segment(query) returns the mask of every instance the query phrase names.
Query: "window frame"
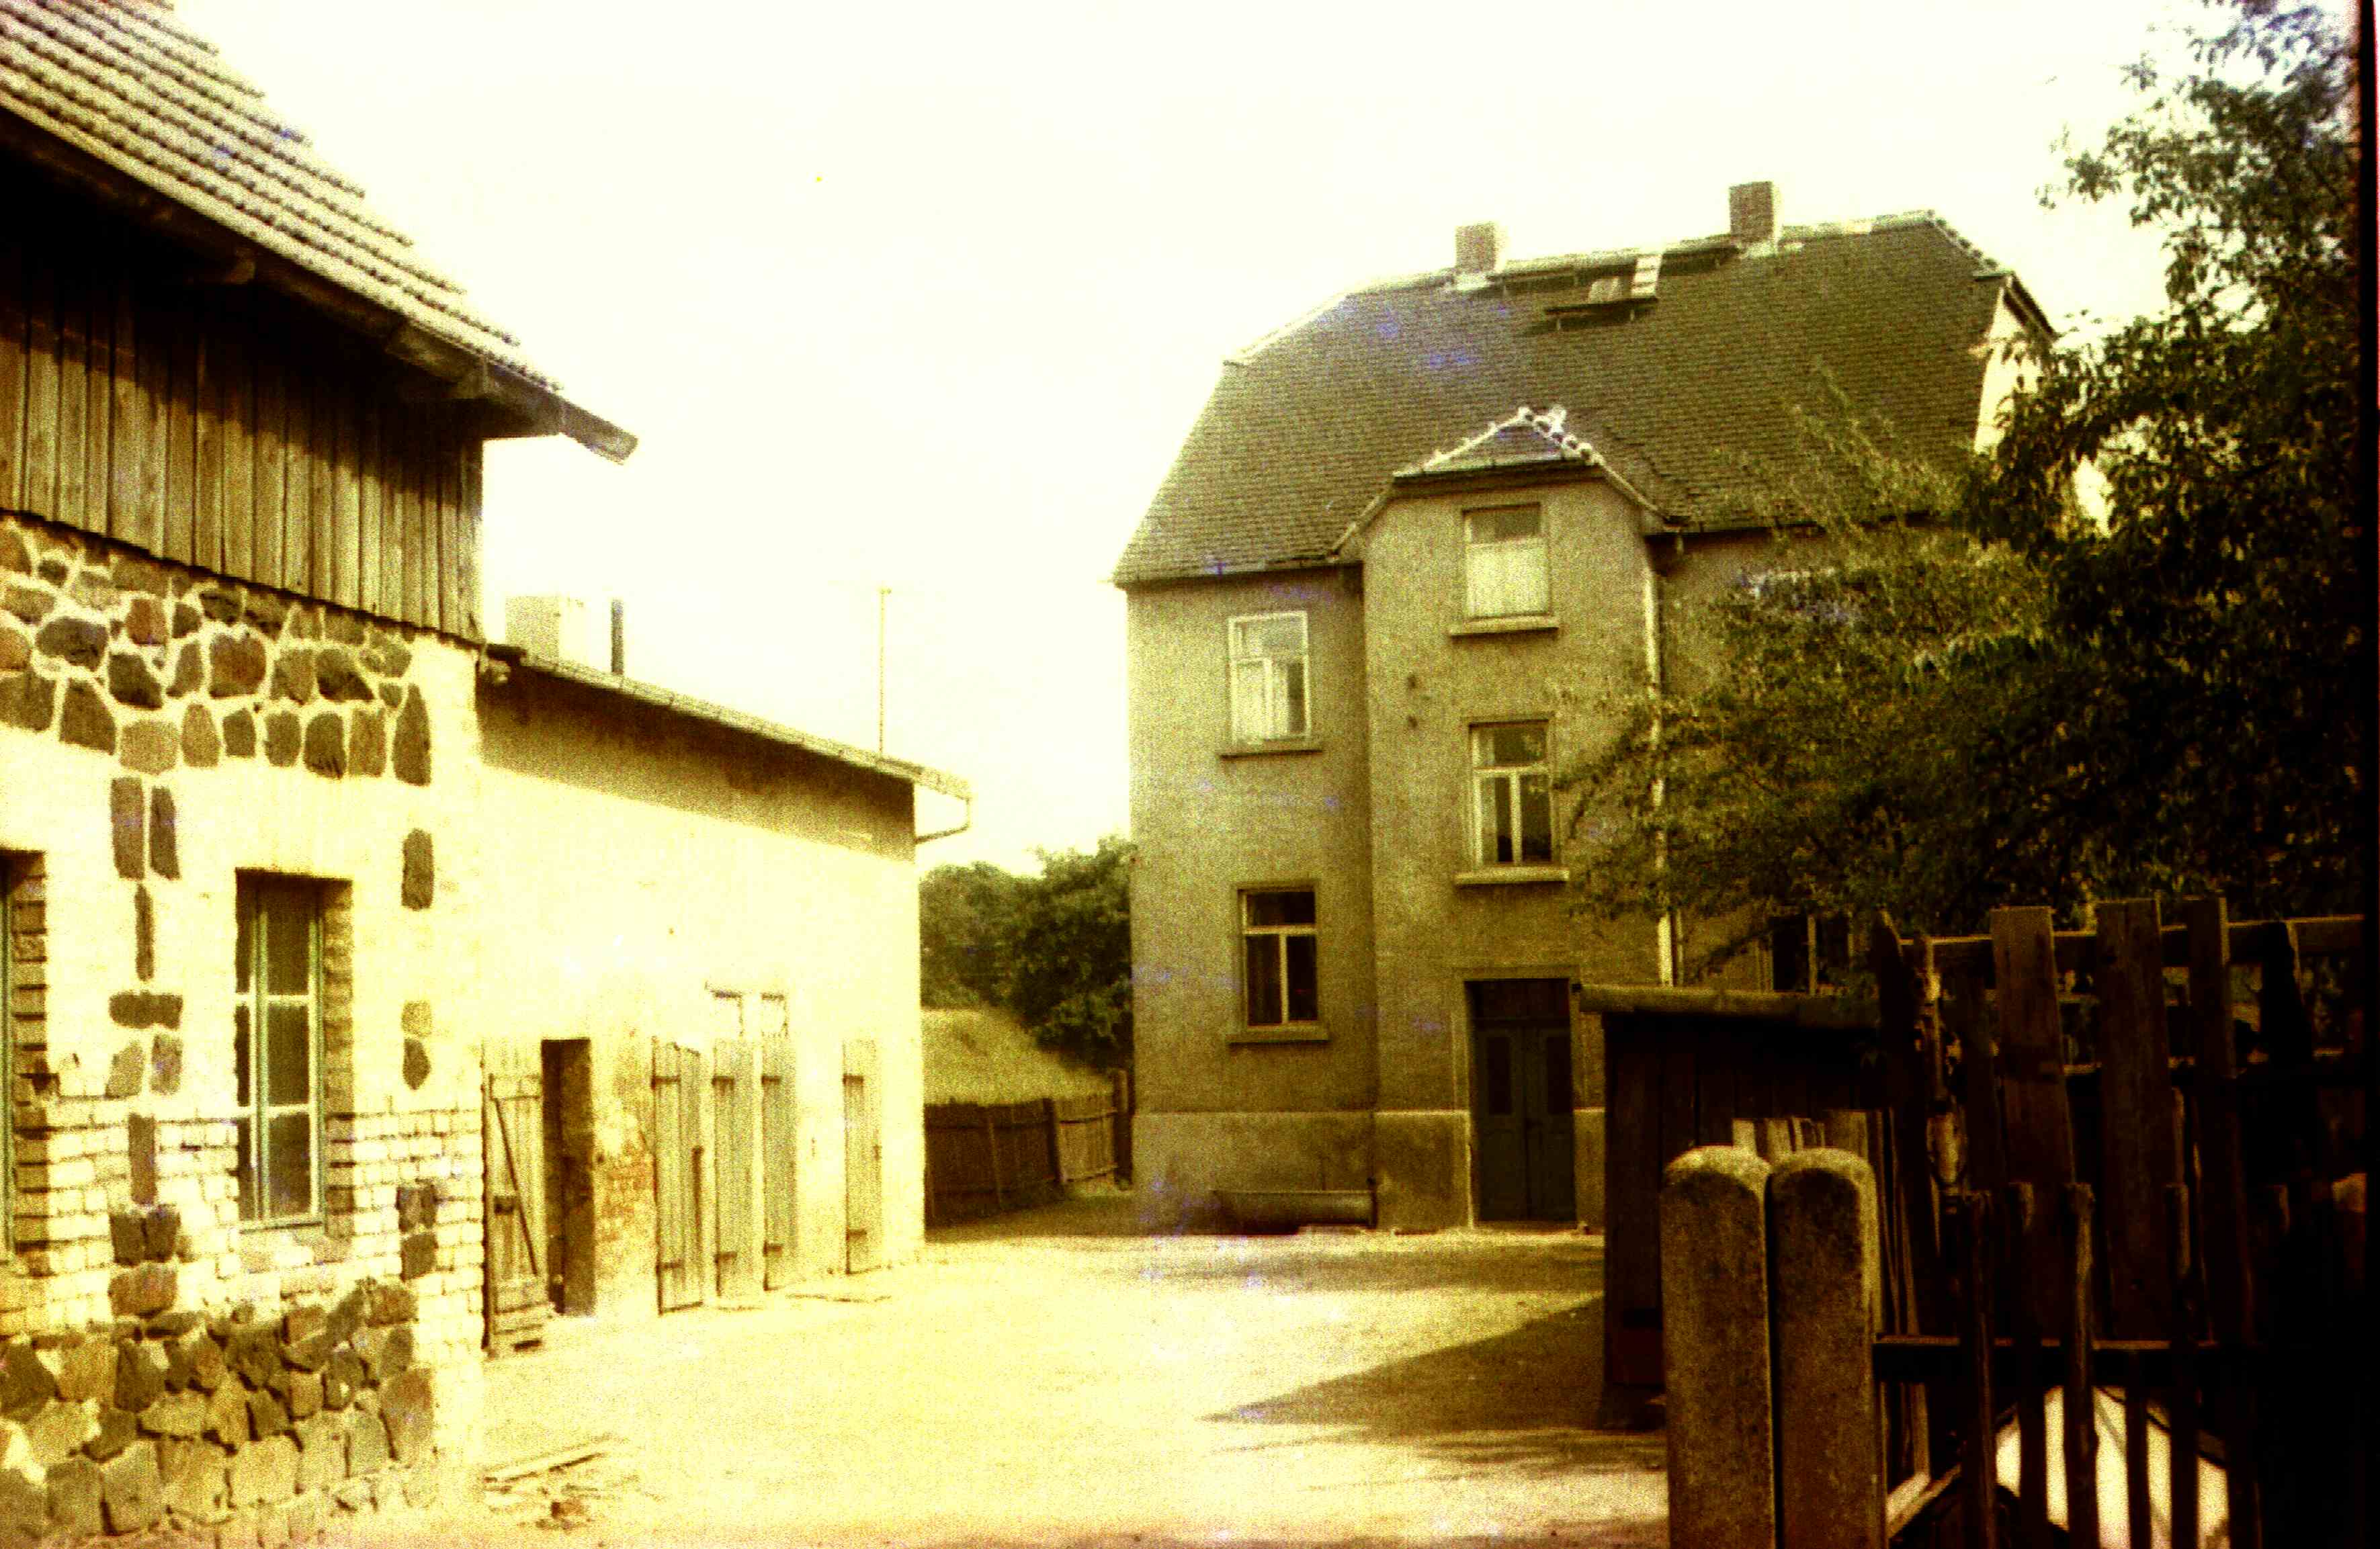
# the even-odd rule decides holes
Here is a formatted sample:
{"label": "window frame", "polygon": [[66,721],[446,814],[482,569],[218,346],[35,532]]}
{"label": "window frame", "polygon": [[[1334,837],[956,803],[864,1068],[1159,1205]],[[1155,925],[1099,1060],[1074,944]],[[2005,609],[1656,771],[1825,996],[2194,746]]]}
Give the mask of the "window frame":
{"label": "window frame", "polygon": [[[1236,889],[1237,925],[1236,939],[1241,1029],[1257,1039],[1313,1036],[1322,1029],[1319,951],[1319,889],[1310,881],[1242,886]],[[1280,1020],[1261,1022],[1254,1020],[1254,975],[1249,972],[1251,944],[1268,938],[1273,942],[1275,983],[1279,986]],[[1308,922],[1257,926],[1253,919],[1252,901],[1258,896],[1302,893],[1308,900]],[[1291,1017],[1293,1003],[1289,941],[1294,938],[1313,942],[1310,958],[1313,983],[1309,991],[1313,1016],[1302,1019]]]}
{"label": "window frame", "polygon": [[[1471,722],[1465,728],[1470,777],[1467,786],[1470,865],[1479,872],[1493,873],[1558,867],[1560,864],[1560,835],[1554,818],[1551,776],[1553,739],[1551,717],[1503,719]],[[1483,763],[1482,738],[1498,731],[1535,728],[1539,737],[1539,754],[1534,762],[1524,764]],[[1503,787],[1510,794],[1499,800],[1500,816],[1509,810],[1512,822],[1513,855],[1501,860],[1492,853],[1497,835],[1491,834],[1486,821],[1485,798],[1490,783]],[[1543,792],[1546,854],[1535,857],[1526,853],[1525,781],[1534,774]]]}
{"label": "window frame", "polygon": [[[1227,659],[1226,685],[1232,743],[1242,747],[1310,740],[1313,721],[1310,620],[1306,609],[1231,615],[1227,619]],[[1300,646],[1294,656],[1242,651],[1242,627],[1288,619],[1297,620]],[[1244,722],[1240,682],[1243,666],[1262,667],[1264,709],[1260,717],[1264,729],[1252,728]],[[1296,725],[1288,729],[1273,729],[1281,724],[1286,664],[1293,660],[1297,666]]]}
{"label": "window frame", "polygon": [[[328,900],[325,884],[318,878],[268,872],[241,872],[236,876],[235,1006],[248,1012],[248,1029],[243,1036],[235,1013],[235,1070],[245,1064],[249,1094],[235,1122],[247,1131],[235,1161],[238,1228],[264,1230],[327,1225],[327,1131],[324,952]],[[309,1122],[310,1198],[304,1211],[276,1215],[271,1211],[271,1119],[303,1112]],[[302,1003],[307,1010],[309,1055],[307,1093],[302,1102],[270,1102],[270,1010],[273,1006]],[[305,900],[307,988],[301,993],[272,989],[269,970],[271,949],[267,901],[275,894]],[[241,972],[249,977],[246,989],[237,986]],[[242,942],[247,946],[246,962],[240,962]]]}
{"label": "window frame", "polygon": [[[1541,618],[1551,614],[1550,562],[1545,506],[1542,502],[1518,502],[1464,508],[1462,514],[1463,544],[1463,617],[1468,621]],[[1485,608],[1480,605],[1481,578],[1476,565],[1487,555],[1509,556],[1533,551],[1535,556],[1536,607]],[[1524,538],[1483,539],[1475,535],[1480,519],[1525,511],[1536,516],[1536,533]]]}

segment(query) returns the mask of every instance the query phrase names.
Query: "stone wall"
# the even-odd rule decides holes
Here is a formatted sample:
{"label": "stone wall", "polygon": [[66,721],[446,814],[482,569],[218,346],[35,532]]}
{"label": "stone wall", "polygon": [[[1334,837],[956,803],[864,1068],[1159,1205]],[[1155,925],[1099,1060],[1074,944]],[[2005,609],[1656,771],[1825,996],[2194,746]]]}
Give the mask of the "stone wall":
{"label": "stone wall", "polygon": [[420,684],[407,681],[414,653],[405,633],[356,613],[162,563],[98,539],[29,523],[0,524],[0,723],[108,755],[135,775],[160,776],[181,765],[209,768],[224,759],[261,758],[273,767],[300,767],[323,778],[388,778],[426,786],[431,776],[431,724]]}
{"label": "stone wall", "polygon": [[[418,1358],[415,1295],[406,1285],[381,1281],[361,1282],[334,1302],[301,1302],[277,1316],[168,1310],[176,1292],[173,1268],[153,1259],[115,1276],[119,1317],[82,1331],[16,1338],[0,1347],[0,1532],[13,1541],[48,1536],[80,1538],[172,1531],[233,1543],[274,1543],[312,1534],[338,1517],[431,1497],[436,1379]],[[176,1227],[170,1212],[117,1215],[120,1255],[168,1247]]]}
{"label": "stone wall", "polygon": [[[246,1303],[269,1318],[368,1280],[402,1282],[419,1308],[408,1318],[416,1358],[439,1372],[442,1463],[463,1458],[477,1414],[482,1250],[480,1069],[468,1010],[478,974],[472,650],[455,642],[133,552],[104,540],[0,511],[0,876],[10,950],[11,1248],[0,1269],[0,1337],[67,1337],[147,1299],[132,1274],[172,1277],[172,1305],[212,1316]],[[301,878],[319,887],[322,1207],[316,1219],[267,1227],[240,1220],[233,1045],[239,889],[251,874]],[[164,1225],[142,1265],[126,1265],[128,1216]]]}

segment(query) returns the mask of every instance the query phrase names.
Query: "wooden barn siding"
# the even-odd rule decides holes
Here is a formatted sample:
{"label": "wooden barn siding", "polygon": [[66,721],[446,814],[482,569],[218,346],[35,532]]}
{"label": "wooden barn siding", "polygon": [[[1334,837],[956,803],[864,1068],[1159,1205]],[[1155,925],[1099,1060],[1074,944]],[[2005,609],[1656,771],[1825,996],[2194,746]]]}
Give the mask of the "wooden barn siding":
{"label": "wooden barn siding", "polygon": [[170,560],[470,640],[481,638],[477,572],[482,447],[465,406],[402,402],[394,385],[403,369],[354,346],[276,296],[249,287],[200,283],[163,266],[153,245],[60,205],[41,205],[39,220],[10,220],[0,233],[0,506],[100,535]]}

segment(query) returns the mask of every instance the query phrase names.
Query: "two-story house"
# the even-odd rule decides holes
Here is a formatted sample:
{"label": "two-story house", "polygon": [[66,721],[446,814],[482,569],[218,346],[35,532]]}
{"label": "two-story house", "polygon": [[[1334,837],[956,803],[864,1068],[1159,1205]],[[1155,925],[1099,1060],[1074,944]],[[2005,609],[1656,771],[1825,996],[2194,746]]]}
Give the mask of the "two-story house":
{"label": "two-story house", "polygon": [[1494,1218],[1601,1223],[1603,1082],[1599,1026],[1572,1010],[1574,981],[1672,983],[1680,921],[1591,921],[1567,909],[1571,812],[1554,775],[1605,734],[1609,697],[1695,672],[1694,601],[1779,562],[1770,527],[1747,521],[1745,495],[1803,454],[1803,415],[1851,411],[1891,424],[1908,450],[1949,458],[1979,444],[2022,366],[2011,345],[2047,338],[2046,321],[2022,284],[1929,212],[1818,226],[1780,226],[1772,185],[1732,188],[1727,234],[1651,248],[1509,262],[1493,225],[1458,231],[1454,267],[1354,289],[1232,357],[1115,570],[1128,618],[1139,1177],[1153,1221],[1209,1219],[1234,1192],[1374,1190],[1380,1226],[1424,1228]]}

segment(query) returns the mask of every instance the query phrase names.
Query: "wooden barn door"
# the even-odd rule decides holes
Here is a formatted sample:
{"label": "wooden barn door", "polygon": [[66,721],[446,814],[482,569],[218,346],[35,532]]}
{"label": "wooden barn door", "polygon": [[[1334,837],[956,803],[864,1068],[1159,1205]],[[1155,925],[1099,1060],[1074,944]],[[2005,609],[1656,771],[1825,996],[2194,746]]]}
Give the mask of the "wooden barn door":
{"label": "wooden barn door", "polygon": [[760,1289],[757,1173],[759,1130],[756,1049],[748,1040],[735,1039],[717,1041],[712,1048],[711,1112],[714,1149],[713,1289],[721,1298],[747,1297]]}
{"label": "wooden barn door", "polygon": [[880,1103],[878,1050],[873,1040],[852,1040],[844,1046],[844,1104],[845,1151],[846,1269],[853,1274],[873,1269],[882,1265]]}
{"label": "wooden barn door", "polygon": [[657,1277],[660,1310],[666,1312],[701,1303],[706,1277],[701,1274],[700,1108],[703,1095],[699,1057],[692,1050],[657,1041],[654,1046],[654,1157],[657,1197]]}
{"label": "wooden barn door", "polygon": [[541,1154],[541,1082],[537,1075],[490,1075],[486,1078],[483,1142],[485,1252],[484,1289],[487,1346],[496,1352],[540,1341],[551,1306],[549,1289],[540,1263],[546,1193]]}
{"label": "wooden barn door", "polygon": [[[760,1028],[761,1161],[763,1201],[763,1283],[771,1290],[791,1283],[797,1274],[795,1183],[797,1128],[793,1049],[783,1018],[784,1001],[775,998],[775,1022]],[[775,998],[763,998],[764,1008]]]}

